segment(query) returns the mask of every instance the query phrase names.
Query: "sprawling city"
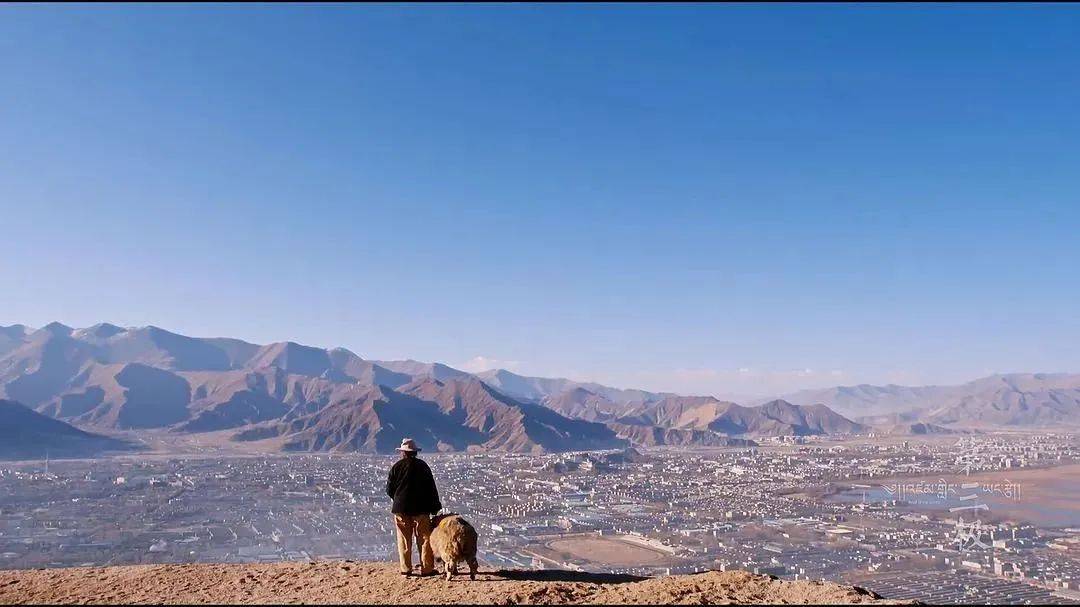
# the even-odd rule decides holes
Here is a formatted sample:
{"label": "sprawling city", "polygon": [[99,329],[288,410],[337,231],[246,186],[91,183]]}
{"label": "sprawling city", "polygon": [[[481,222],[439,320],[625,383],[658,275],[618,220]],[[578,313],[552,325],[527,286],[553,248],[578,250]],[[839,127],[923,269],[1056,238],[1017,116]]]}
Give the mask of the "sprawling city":
{"label": "sprawling city", "polygon": [[0,604],[1080,604],[1080,48],[1080,5],[1068,3],[114,3],[0,3]]}
{"label": "sprawling city", "polygon": [[[939,603],[1080,603],[1080,500],[1080,436],[1068,433],[1002,434],[961,437],[840,441],[809,437],[778,438],[755,447],[715,449],[627,449],[542,455],[434,454],[426,457],[438,480],[445,509],[465,515],[479,529],[481,567],[501,569],[551,569],[655,575],[738,569],[790,579],[825,580],[858,584],[889,598]],[[352,454],[280,455],[222,454],[208,448],[202,453],[7,463],[0,467],[0,567],[24,568],[206,562],[235,563],[322,560],[392,561],[395,531],[384,486],[392,457]]]}

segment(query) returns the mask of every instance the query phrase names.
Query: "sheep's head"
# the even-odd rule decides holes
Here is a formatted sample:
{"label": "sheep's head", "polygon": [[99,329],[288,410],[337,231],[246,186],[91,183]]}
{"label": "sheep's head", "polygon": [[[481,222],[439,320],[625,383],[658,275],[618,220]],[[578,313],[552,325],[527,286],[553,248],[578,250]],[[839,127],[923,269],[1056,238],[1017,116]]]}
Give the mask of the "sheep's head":
{"label": "sheep's head", "polygon": [[437,514],[431,518],[431,527],[433,528],[439,525],[442,520],[455,516],[460,516],[456,513],[452,512],[447,512],[445,513]]}

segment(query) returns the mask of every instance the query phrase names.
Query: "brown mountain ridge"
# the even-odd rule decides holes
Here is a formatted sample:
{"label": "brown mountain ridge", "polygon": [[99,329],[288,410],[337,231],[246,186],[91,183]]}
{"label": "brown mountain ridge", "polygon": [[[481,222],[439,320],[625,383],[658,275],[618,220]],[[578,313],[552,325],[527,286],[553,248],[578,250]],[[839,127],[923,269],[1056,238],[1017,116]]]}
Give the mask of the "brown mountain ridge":
{"label": "brown mountain ridge", "polygon": [[865,428],[820,406],[801,407],[778,401],[757,407],[744,407],[707,397],[689,397],[614,388],[559,379],[529,378],[504,372],[473,375],[441,364],[412,361],[372,362],[342,348],[324,349],[284,341],[263,346],[229,338],[193,338],[154,327],[121,327],[104,322],[81,330],[55,322],[35,331],[19,325],[0,329],[0,394],[52,417],[97,431],[159,429],[188,433],[232,430],[235,441],[263,441],[285,451],[336,451],[387,452],[408,435],[437,450],[489,450],[528,453],[616,448],[628,445],[737,446],[753,444],[749,437],[788,434],[804,435],[860,432]]}

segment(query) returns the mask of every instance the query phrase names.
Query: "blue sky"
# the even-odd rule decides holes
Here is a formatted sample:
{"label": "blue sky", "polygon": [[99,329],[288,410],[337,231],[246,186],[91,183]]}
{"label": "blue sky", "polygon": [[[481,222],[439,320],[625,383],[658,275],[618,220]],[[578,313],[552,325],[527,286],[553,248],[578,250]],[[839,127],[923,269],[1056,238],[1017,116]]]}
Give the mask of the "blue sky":
{"label": "blue sky", "polygon": [[437,360],[473,369],[497,364],[521,372],[696,393],[768,394],[802,387],[869,382],[956,382],[995,371],[1080,371],[1080,35],[1080,10],[1072,6],[617,6],[8,6],[0,8],[0,277],[5,285],[0,323],[153,324],[188,334],[347,347],[365,357]]}

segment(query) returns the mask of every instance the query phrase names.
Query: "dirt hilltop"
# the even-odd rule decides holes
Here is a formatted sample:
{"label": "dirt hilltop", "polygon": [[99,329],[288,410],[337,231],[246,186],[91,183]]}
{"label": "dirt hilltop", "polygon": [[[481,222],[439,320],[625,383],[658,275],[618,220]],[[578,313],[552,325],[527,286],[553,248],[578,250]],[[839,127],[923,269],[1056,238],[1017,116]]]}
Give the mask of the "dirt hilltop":
{"label": "dirt hilltop", "polygon": [[864,589],[828,583],[783,581],[742,571],[718,572],[651,578],[556,571],[481,571],[475,582],[462,575],[449,582],[441,577],[403,578],[390,563],[323,561],[309,563],[152,565],[0,571],[0,604],[47,603],[102,604],[106,603],[233,604],[301,603],[326,604],[685,604],[747,603],[798,604],[887,603]]}

